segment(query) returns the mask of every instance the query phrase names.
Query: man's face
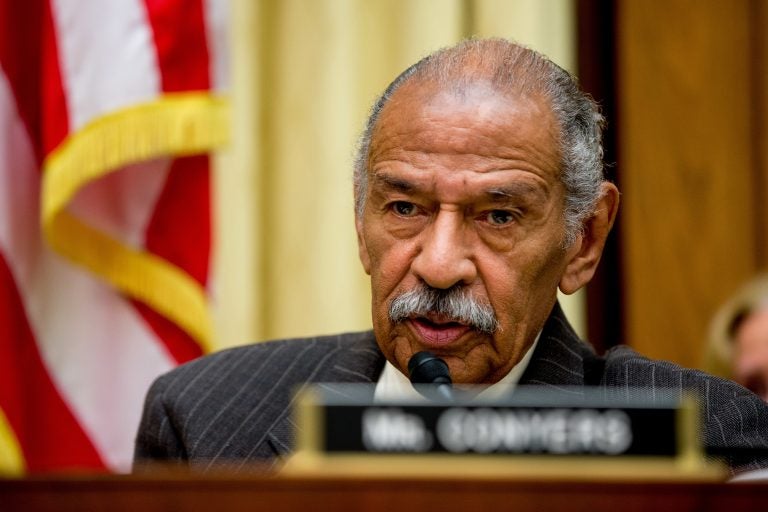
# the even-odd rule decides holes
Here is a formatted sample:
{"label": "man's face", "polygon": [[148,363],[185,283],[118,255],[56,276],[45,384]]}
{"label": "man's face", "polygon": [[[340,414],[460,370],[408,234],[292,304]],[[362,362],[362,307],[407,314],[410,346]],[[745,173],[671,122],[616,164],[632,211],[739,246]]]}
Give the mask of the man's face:
{"label": "man's face", "polygon": [[[435,90],[426,85],[409,84],[398,90],[381,115],[373,135],[369,163],[369,181],[364,211],[357,221],[361,261],[371,277],[373,325],[378,345],[388,360],[408,376],[407,361],[418,351],[429,350],[447,361],[454,383],[494,383],[508,373],[530,347],[556,301],[556,290],[570,255],[562,248],[564,189],[558,178],[560,158],[555,120],[546,102],[540,98],[506,97],[483,83],[470,86],[460,94]],[[415,315],[394,324],[387,311],[395,298],[422,285],[440,289],[463,286],[475,299],[492,307],[500,326],[492,333],[483,333],[442,314]]]}

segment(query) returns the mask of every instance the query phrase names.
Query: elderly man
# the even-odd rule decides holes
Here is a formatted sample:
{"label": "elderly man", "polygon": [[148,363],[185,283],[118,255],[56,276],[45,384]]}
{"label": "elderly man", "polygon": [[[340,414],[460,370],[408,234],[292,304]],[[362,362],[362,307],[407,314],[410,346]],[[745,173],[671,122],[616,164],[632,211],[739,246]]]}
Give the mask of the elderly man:
{"label": "elderly man", "polygon": [[[537,53],[505,40],[470,40],[428,56],[401,74],[376,102],[361,141],[355,172],[356,226],[361,263],[371,277],[373,332],[264,343],[213,354],[181,367],[158,379],[149,393],[137,440],[136,459],[185,460],[198,466],[270,460],[290,452],[295,439],[290,406],[295,387],[308,382],[374,382],[378,398],[413,392],[408,379],[408,362],[414,353],[429,350],[446,360],[454,382],[492,385],[535,384],[563,389],[572,386],[693,388],[702,392],[706,443],[717,448],[732,447],[734,431],[743,447],[768,445],[768,413],[759,398],[737,385],[664,362],[651,361],[622,346],[600,358],[574,334],[557,303],[556,290],[571,294],[591,280],[618,207],[618,190],[602,176],[601,114],[568,73]],[[728,460],[735,469],[759,466],[759,461],[735,454]]]}

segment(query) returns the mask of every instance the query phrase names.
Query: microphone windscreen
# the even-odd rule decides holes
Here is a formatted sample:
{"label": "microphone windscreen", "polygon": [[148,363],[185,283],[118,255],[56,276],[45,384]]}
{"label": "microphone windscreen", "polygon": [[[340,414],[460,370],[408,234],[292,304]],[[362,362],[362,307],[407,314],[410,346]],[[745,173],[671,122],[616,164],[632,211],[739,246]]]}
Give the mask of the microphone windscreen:
{"label": "microphone windscreen", "polygon": [[417,353],[412,356],[408,363],[408,368],[410,376],[410,380],[412,384],[434,384],[451,383],[450,373],[447,363],[443,360],[430,352],[423,351]]}

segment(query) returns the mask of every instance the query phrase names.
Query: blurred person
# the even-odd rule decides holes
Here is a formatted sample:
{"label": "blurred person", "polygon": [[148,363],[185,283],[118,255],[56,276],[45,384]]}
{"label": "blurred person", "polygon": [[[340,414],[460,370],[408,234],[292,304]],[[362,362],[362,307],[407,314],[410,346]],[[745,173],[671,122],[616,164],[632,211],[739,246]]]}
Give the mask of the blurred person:
{"label": "blurred person", "polygon": [[739,385],[670,363],[646,358],[622,345],[601,356],[576,335],[557,302],[557,289],[570,295],[591,280],[618,209],[619,195],[616,185],[604,180],[601,143],[603,119],[594,101],[580,90],[575,78],[537,52],[502,39],[469,40],[427,56],[397,77],[374,104],[360,143],[354,173],[355,222],[360,260],[371,281],[373,331],[261,343],[208,355],[158,378],[149,392],[137,438],[136,464],[154,460],[183,462],[199,469],[278,460],[294,450],[295,426],[291,418],[294,390],[307,382],[375,383],[375,399],[414,391],[409,381],[408,362],[415,353],[429,350],[445,360],[454,382],[510,389],[517,385],[536,385],[580,395],[586,385],[618,393],[635,387],[649,400],[695,392],[702,398],[703,439],[709,448],[728,452],[726,459],[735,472],[758,468],[768,462],[747,448],[768,445],[768,405]]}
{"label": "blurred person", "polygon": [[710,339],[706,365],[706,369],[718,375],[732,379],[759,395],[764,401],[768,401],[768,275],[759,275],[741,287],[734,296],[721,307],[713,319],[710,331]]}

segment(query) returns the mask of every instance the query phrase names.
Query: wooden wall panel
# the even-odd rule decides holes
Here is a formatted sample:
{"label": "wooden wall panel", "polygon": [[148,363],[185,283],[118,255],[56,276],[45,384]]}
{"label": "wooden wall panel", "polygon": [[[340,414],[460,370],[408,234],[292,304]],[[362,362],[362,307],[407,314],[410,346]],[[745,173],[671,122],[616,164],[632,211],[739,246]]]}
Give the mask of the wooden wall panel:
{"label": "wooden wall panel", "polygon": [[755,78],[753,82],[753,108],[755,163],[756,216],[760,221],[757,225],[756,237],[757,241],[757,262],[761,271],[768,271],[768,3],[764,0],[752,0],[753,6],[751,31],[754,48]]}
{"label": "wooden wall panel", "polygon": [[768,144],[759,122],[768,118],[764,103],[766,93],[758,86],[765,62],[756,62],[757,45],[766,24],[754,20],[764,8],[757,1],[681,0],[649,1],[623,0],[616,5],[618,104],[620,114],[618,170],[623,194],[621,224],[624,282],[625,341],[649,356],[676,361],[687,366],[700,366],[709,320],[721,302],[764,263],[765,224],[763,204],[768,195],[763,178],[765,172],[760,155]]}

